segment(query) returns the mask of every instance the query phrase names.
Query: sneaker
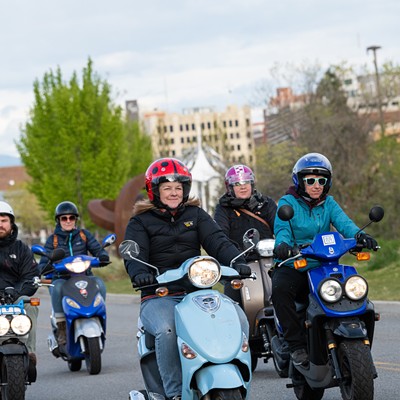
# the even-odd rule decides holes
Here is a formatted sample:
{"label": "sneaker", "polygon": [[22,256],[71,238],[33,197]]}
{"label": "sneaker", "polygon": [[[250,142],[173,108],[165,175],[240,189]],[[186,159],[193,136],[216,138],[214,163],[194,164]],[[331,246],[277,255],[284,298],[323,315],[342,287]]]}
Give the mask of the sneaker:
{"label": "sneaker", "polygon": [[300,366],[307,367],[309,362],[309,360],[307,352],[305,349],[299,349],[291,353],[291,357],[295,366]]}

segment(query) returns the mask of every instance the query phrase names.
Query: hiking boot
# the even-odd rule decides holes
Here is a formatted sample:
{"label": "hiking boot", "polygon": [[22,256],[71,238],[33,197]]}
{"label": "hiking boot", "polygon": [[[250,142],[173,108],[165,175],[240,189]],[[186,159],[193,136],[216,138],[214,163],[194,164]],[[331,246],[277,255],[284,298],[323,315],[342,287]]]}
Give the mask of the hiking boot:
{"label": "hiking boot", "polygon": [[35,353],[29,353],[28,355],[30,363],[32,363],[35,367],[37,364],[37,358]]}
{"label": "hiking boot", "polygon": [[291,354],[291,356],[292,360],[294,365],[297,366],[307,367],[309,363],[309,360],[307,351],[304,349],[299,349],[295,351]]}
{"label": "hiking boot", "polygon": [[57,322],[57,342],[59,346],[62,346],[66,344],[66,321],[60,321],[62,322]]}

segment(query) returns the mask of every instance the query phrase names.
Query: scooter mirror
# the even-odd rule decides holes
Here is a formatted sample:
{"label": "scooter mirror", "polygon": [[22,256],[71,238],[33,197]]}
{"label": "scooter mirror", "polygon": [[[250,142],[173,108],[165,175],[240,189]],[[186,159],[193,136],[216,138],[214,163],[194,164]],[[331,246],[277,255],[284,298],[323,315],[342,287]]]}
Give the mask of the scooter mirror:
{"label": "scooter mirror", "polygon": [[278,211],[278,216],[281,220],[286,221],[288,221],[292,219],[294,214],[294,212],[293,208],[289,205],[284,205],[280,207]]}
{"label": "scooter mirror", "polygon": [[123,259],[128,260],[133,259],[139,255],[140,251],[139,245],[134,241],[130,240],[126,240],[122,242],[121,243],[118,249],[120,254]]}
{"label": "scooter mirror", "polygon": [[257,244],[258,243],[260,239],[260,235],[257,229],[253,228],[252,228],[248,230],[247,230],[243,236],[243,245],[245,250],[246,250],[252,246]]}
{"label": "scooter mirror", "polygon": [[102,244],[103,248],[107,247],[111,245],[115,242],[117,238],[115,234],[113,233],[108,235],[103,239]]}
{"label": "scooter mirror", "polygon": [[380,206],[375,206],[371,208],[369,215],[369,219],[373,222],[378,222],[382,220],[384,216],[384,209]]}

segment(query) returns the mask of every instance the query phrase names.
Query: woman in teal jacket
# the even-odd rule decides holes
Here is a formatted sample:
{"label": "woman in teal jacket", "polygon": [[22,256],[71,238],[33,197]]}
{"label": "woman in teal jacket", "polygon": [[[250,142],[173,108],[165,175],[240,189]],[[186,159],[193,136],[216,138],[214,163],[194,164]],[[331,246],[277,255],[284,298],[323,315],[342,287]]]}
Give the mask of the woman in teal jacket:
{"label": "woman in teal jacket", "polygon": [[[332,168],[328,158],[318,153],[309,153],[300,158],[296,163],[293,169],[292,178],[294,184],[278,202],[278,209],[283,205],[290,205],[294,210],[294,216],[290,222],[283,221],[276,215],[274,226],[274,233],[276,242],[274,252],[277,261],[285,260],[293,255],[294,237],[297,245],[311,243],[316,234],[331,231],[333,226],[344,237],[348,238],[357,236],[358,241],[365,247],[372,249],[376,247],[377,243],[371,236],[361,232],[359,228],[346,214],[332,196],[327,195],[332,183]],[[287,341],[293,362],[298,365],[308,363],[308,358],[304,328],[298,319],[295,307],[295,301],[307,301],[309,290],[306,270],[318,266],[318,261],[307,258],[308,266],[300,270],[293,269],[293,261],[289,262],[274,270],[272,277],[272,299],[276,314],[282,326],[285,339]]]}

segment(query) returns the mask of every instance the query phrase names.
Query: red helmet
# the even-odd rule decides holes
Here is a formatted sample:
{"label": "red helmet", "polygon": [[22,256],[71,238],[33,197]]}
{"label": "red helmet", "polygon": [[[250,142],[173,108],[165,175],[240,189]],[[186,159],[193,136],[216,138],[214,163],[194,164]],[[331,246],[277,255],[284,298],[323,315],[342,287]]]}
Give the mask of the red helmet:
{"label": "red helmet", "polygon": [[191,174],[186,166],[179,160],[172,158],[163,158],[155,161],[149,166],[145,174],[145,182],[147,194],[150,201],[154,204],[159,203],[159,184],[165,182],[180,182],[183,186],[183,202],[187,202],[191,188],[192,178]]}

